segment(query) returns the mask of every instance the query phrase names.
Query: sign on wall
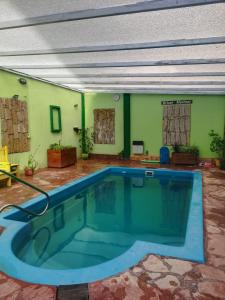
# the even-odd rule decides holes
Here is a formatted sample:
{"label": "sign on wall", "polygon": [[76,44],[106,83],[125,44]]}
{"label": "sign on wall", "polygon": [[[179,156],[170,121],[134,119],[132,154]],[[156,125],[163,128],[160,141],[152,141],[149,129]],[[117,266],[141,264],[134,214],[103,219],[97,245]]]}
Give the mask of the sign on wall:
{"label": "sign on wall", "polygon": [[165,100],[161,101],[161,105],[167,105],[182,104],[192,104],[192,100],[166,100],[164,101]]}

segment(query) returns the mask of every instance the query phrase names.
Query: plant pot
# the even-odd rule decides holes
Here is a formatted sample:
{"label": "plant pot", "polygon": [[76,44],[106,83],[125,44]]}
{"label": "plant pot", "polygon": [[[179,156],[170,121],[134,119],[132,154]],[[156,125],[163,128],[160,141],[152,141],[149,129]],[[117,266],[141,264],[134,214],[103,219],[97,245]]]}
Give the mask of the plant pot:
{"label": "plant pot", "polygon": [[54,150],[48,149],[47,153],[48,157],[48,167],[61,168],[69,166],[75,164],[77,160],[76,155],[76,148],[74,147],[72,148],[68,148],[60,150]]}
{"label": "plant pot", "polygon": [[178,152],[173,152],[172,155],[171,161],[173,164],[190,165],[194,165],[198,163],[198,156],[196,154],[187,152],[182,152],[176,153]]}
{"label": "plant pot", "polygon": [[24,170],[24,174],[27,176],[33,176],[34,174],[34,169],[29,168],[25,168]]}
{"label": "plant pot", "polygon": [[87,160],[89,158],[89,154],[87,153],[83,153],[82,152],[81,157],[83,160]]}

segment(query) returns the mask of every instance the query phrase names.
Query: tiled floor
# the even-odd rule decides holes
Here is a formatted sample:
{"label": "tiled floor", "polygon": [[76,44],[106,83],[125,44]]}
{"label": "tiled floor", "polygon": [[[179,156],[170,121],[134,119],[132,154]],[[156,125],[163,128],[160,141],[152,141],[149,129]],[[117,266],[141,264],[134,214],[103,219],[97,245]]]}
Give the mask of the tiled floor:
{"label": "tiled floor", "polygon": [[[198,264],[166,257],[162,257],[151,254],[147,256],[137,265],[123,273],[101,281],[89,284],[89,296],[90,300],[138,300],[159,299],[166,300],[197,299],[201,300],[218,299],[225,299],[225,173],[216,169],[202,170],[203,174],[203,182],[205,225],[205,238],[206,264]],[[28,180],[46,190],[54,188],[67,182],[103,167],[110,163],[107,161],[98,162],[95,160],[81,161],[75,166],[63,169],[44,169],[39,172],[32,178]],[[0,300],[6,299],[7,300],[45,300],[56,299],[56,288],[45,286],[33,285],[10,278],[4,274],[0,272]],[[24,201],[35,194],[29,189],[16,183],[10,188],[0,188],[0,206],[6,203],[20,203]],[[140,166],[139,162],[114,162],[110,164]],[[74,300],[82,298],[70,297],[67,290],[67,298],[61,298]]]}

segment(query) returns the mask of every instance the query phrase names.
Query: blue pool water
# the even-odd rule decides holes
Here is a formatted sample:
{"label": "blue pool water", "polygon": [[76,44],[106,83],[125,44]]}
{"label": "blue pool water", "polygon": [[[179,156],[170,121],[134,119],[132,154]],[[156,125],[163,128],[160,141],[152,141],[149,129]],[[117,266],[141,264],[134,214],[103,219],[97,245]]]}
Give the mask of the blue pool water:
{"label": "blue pool water", "polygon": [[[6,258],[0,257],[0,268],[10,275],[30,282],[51,284],[56,285],[77,283],[94,281],[116,273],[125,269],[136,263],[148,253],[153,253],[200,261],[204,261],[203,244],[201,178],[200,173],[162,170],[153,170],[153,177],[146,176],[146,169],[116,168],[108,168],[82,179],[73,182],[51,192],[52,206],[44,216],[30,219],[21,212],[15,211],[6,213],[4,217],[0,219],[0,225],[5,222],[6,229],[0,238],[0,246]],[[29,202],[25,206],[38,211],[46,199],[40,197]],[[6,260],[10,261],[9,266]]]}
{"label": "blue pool water", "polygon": [[96,182],[78,192],[71,195],[60,204],[49,210],[47,214],[41,217],[33,219],[30,224],[30,229],[15,249],[15,254],[22,260],[32,265],[44,268],[58,269],[81,268],[99,264],[118,256],[125,252],[137,240],[179,246],[184,244],[193,182],[192,178],[186,178],[162,176],[157,178],[150,178],[143,175],[132,175],[128,174],[116,175],[107,174]]}

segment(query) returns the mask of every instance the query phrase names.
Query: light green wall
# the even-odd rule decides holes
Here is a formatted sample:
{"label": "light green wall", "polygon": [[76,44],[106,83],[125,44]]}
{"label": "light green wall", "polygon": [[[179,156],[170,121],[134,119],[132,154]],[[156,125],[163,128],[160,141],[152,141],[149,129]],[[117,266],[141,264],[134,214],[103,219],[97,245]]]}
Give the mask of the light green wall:
{"label": "light green wall", "polygon": [[209,147],[211,140],[208,134],[211,129],[213,129],[217,132],[223,137],[224,133],[225,107],[225,96],[193,96],[194,101],[192,106],[191,127],[191,144],[195,145],[199,145],[200,151],[200,157],[216,157],[216,154],[210,151]]}
{"label": "light green wall", "polygon": [[[149,150],[149,155],[159,155],[159,150],[162,145],[162,109],[161,100],[182,100],[189,99],[193,100],[191,116],[191,145],[195,145],[199,147],[201,157],[207,158],[216,156],[209,149],[210,140],[208,133],[212,128],[222,136],[224,132],[225,100],[225,96],[220,96],[184,95],[167,95],[131,94],[131,141],[136,140],[143,140],[145,145],[145,150]],[[118,154],[123,148],[123,109],[122,96],[119,102],[114,102],[112,99],[112,94],[85,94],[86,104],[86,127],[94,126],[93,113],[94,108],[116,108],[116,145],[95,145],[93,153],[110,154]]]}
{"label": "light green wall", "polygon": [[[144,95],[133,94],[131,97],[131,142],[134,140],[144,140],[144,146],[145,152],[147,149],[150,155],[158,155],[159,149],[162,145],[162,110],[159,98],[152,96],[148,95]],[[131,152],[132,155],[132,149]]]}
{"label": "light green wall", "polygon": [[[6,97],[11,98],[13,95],[18,94],[20,100],[26,100],[28,104],[29,130],[31,149],[31,153],[34,153],[38,146],[38,150],[35,155],[40,167],[47,167],[47,157],[46,152],[50,144],[58,142],[60,140],[63,145],[69,145],[78,146],[78,137],[73,131],[73,127],[80,127],[81,119],[81,96],[79,93],[36,80],[27,78],[27,85],[22,85],[17,81],[20,76],[0,70],[0,97]],[[50,120],[49,105],[57,105],[61,107],[62,127],[62,133],[51,133],[50,128]],[[26,165],[29,153],[27,152],[10,155],[10,162],[19,163],[22,167]],[[74,104],[78,104],[78,108],[74,108]]]}
{"label": "light green wall", "polygon": [[[60,140],[62,144],[78,146],[78,137],[73,131],[73,127],[81,127],[81,95],[73,91],[59,87],[33,79],[27,78],[27,85],[21,85],[18,81],[19,76],[12,73],[0,70],[0,97],[11,97],[18,93],[19,99],[28,101],[29,119],[29,125],[31,148],[32,153],[40,146],[36,155],[40,167],[45,167],[47,163],[46,151],[49,145]],[[224,132],[225,100],[225,96],[208,96],[186,95],[153,95],[131,94],[131,140],[143,140],[145,144],[145,150],[148,150],[150,155],[159,155],[159,150],[162,145],[162,111],[161,100],[178,100],[193,99],[191,118],[191,144],[199,147],[201,157],[214,157],[209,148],[210,141],[208,133],[212,128],[222,136]],[[119,101],[115,102],[112,98],[112,94],[88,93],[85,96],[85,107],[86,127],[94,127],[94,109],[109,108],[115,108],[115,145],[94,145],[93,153],[106,154],[118,154],[123,148],[123,99],[122,94]],[[50,128],[49,105],[60,105],[62,114],[62,133],[51,133]],[[11,162],[18,163],[22,166],[26,165],[29,153],[19,153],[10,155]],[[74,108],[74,104],[78,104],[78,108]]]}
{"label": "light green wall", "polygon": [[0,71],[0,97],[5,97],[12,98],[14,94],[19,95],[19,100],[27,100],[28,94],[28,90],[27,85],[21,85],[18,81],[18,79],[22,76],[18,76],[12,73],[1,70]]}
{"label": "light green wall", "polygon": [[121,96],[119,101],[115,102],[112,98],[112,94],[99,94],[89,93],[85,95],[85,109],[86,127],[94,127],[94,109],[98,109],[115,108],[115,144],[111,145],[105,145],[95,144],[94,146],[93,153],[100,154],[117,154],[123,150],[123,97]]}
{"label": "light green wall", "polygon": [[212,128],[222,136],[224,132],[225,99],[225,96],[218,96],[186,95],[143,95],[133,94],[131,97],[131,140],[143,140],[145,144],[145,150],[148,150],[150,155],[159,155],[159,150],[162,145],[162,110],[161,100],[182,100],[189,99],[193,100],[191,108],[191,145],[195,145],[199,147],[200,152],[200,156],[205,158],[214,156],[209,149],[210,140],[208,133]]}

